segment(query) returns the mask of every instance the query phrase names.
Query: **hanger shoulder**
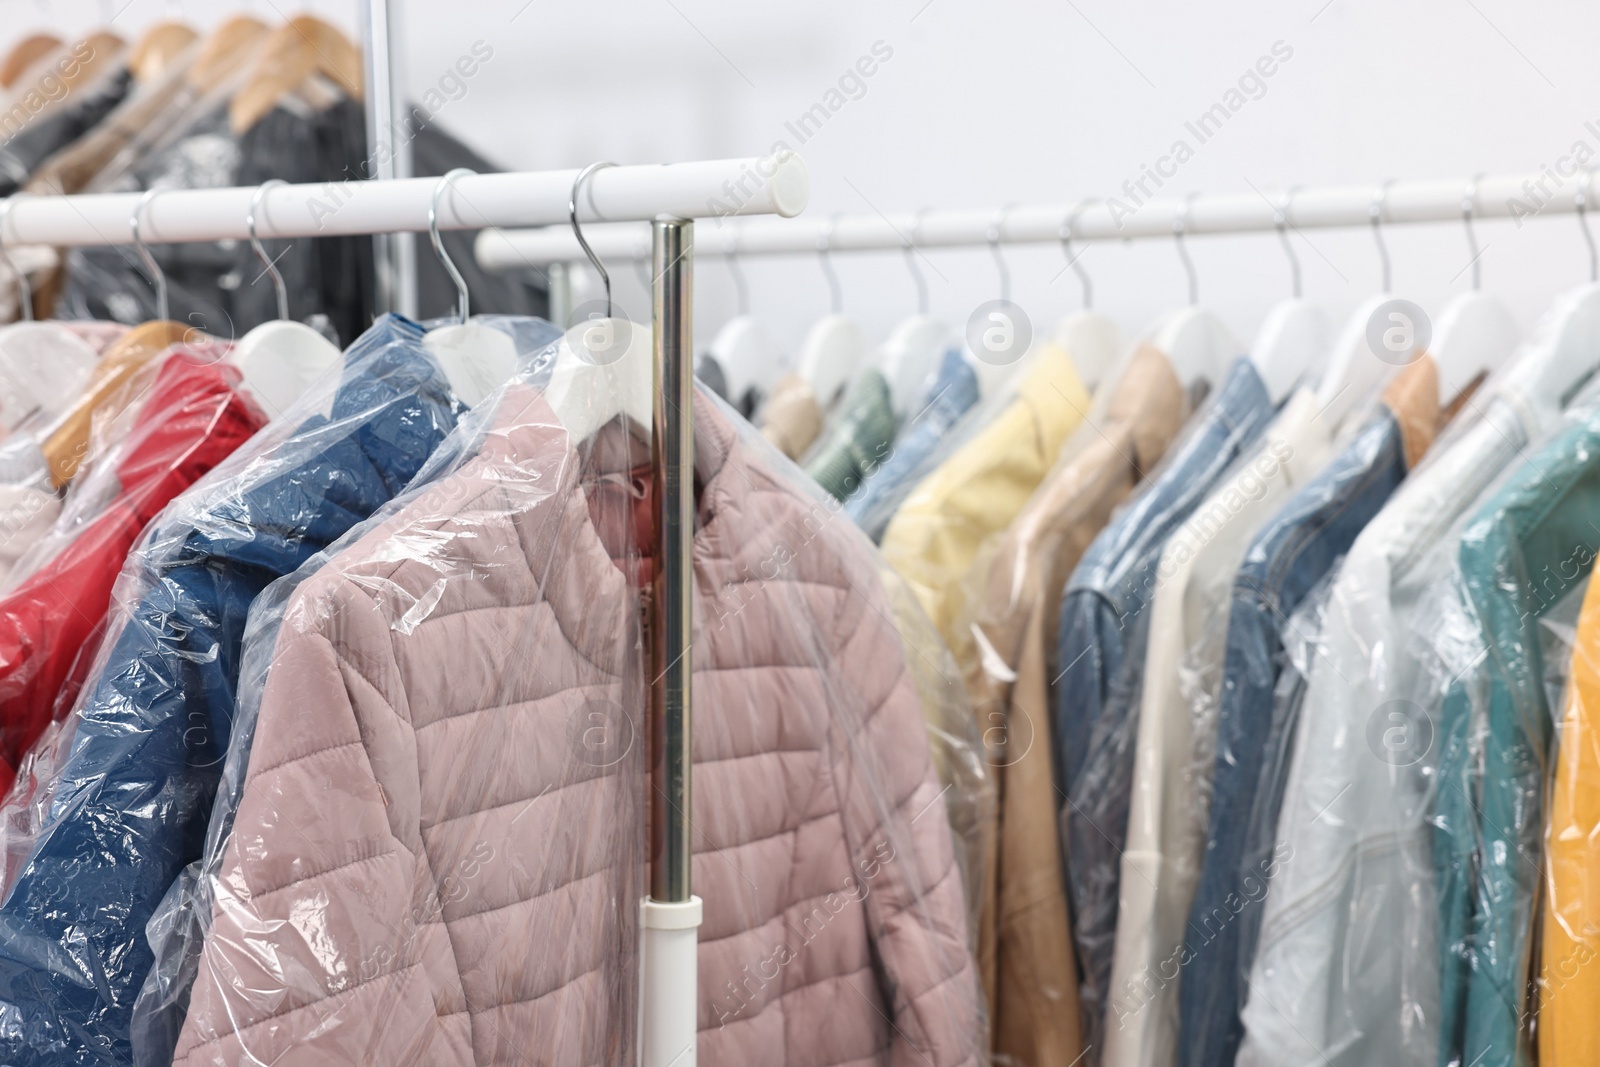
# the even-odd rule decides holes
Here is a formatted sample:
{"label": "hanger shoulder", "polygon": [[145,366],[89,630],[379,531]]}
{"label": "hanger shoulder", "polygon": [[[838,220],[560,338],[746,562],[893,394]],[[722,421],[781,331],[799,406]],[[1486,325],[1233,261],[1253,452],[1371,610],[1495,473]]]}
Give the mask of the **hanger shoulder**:
{"label": "hanger shoulder", "polygon": [[270,33],[269,27],[257,19],[247,16],[236,16],[225,21],[213,30],[202,42],[199,50],[185,77],[187,84],[197,91],[204,92],[214,89],[227,77],[232,75],[259,48]]}
{"label": "hanger shoulder", "polygon": [[1454,396],[1480,373],[1491,373],[1503,366],[1516,348],[1520,339],[1520,330],[1508,307],[1497,298],[1475,290],[1455,297],[1439,316],[1428,348],[1438,367],[1441,397],[1447,399]]}
{"label": "hanger shoulder", "polygon": [[198,32],[185,23],[169,21],[159,23],[144,33],[134,45],[127,59],[127,65],[137,81],[142,84],[154,80],[164,72],[175,57],[199,39]]}
{"label": "hanger shoulder", "polygon": [[1279,303],[1269,311],[1255,339],[1250,355],[1274,402],[1282,402],[1299,385],[1305,382],[1316,384],[1332,338],[1332,322],[1322,309],[1306,300],[1294,298]]}
{"label": "hanger shoulder", "polygon": [[1080,377],[1091,392],[1106,380],[1106,375],[1122,354],[1122,343],[1119,330],[1115,322],[1105,315],[1090,311],[1081,311],[1064,316],[1057,324],[1052,334],[1053,340],[1068,352]]}
{"label": "hanger shoulder", "polygon": [[10,89],[41,59],[61,49],[64,44],[58,37],[43,32],[26,36],[13,47],[0,62],[0,87]]}
{"label": "hanger shoulder", "polygon": [[53,483],[58,488],[67,484],[75,475],[87,449],[93,416],[104,403],[116,401],[120,393],[134,373],[172,345],[196,337],[198,331],[172,320],[154,320],[133,328],[106,349],[97,364],[88,386],[43,440],[41,447],[50,467]]}
{"label": "hanger shoulder", "polygon": [[287,95],[295,91],[313,74],[324,75],[351,99],[361,100],[363,89],[362,60],[360,52],[336,27],[314,16],[302,14],[272,32],[265,43],[249,80],[234,97],[230,107],[230,124],[237,134],[251,128]]}

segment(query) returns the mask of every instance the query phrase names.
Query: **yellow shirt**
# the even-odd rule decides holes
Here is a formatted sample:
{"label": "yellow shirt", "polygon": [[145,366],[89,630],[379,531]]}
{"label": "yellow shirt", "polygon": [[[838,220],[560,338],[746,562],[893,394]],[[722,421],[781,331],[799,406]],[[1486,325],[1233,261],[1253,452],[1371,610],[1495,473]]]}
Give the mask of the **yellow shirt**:
{"label": "yellow shirt", "polygon": [[1067,351],[1047,341],[1033,357],[1013,398],[994,420],[915,487],[888,525],[881,547],[883,557],[906,581],[948,644],[964,603],[964,579],[984,540],[1010,525],[1054,463],[1064,442],[1083,420],[1091,400]]}
{"label": "yellow shirt", "polygon": [[1594,842],[1600,823],[1600,664],[1600,583],[1590,579],[1579,617],[1557,755],[1555,784],[1548,821],[1546,895],[1544,911],[1538,1031],[1540,1063],[1548,1067],[1600,1063],[1600,850]]}

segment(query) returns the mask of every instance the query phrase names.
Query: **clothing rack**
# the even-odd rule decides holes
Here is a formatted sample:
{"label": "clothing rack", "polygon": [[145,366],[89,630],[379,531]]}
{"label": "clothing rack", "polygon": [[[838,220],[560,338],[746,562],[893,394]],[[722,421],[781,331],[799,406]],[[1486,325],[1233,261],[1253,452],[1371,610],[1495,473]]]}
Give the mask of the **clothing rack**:
{"label": "clothing rack", "polygon": [[[581,220],[648,220],[653,244],[653,329],[654,399],[651,437],[658,564],[652,590],[651,651],[651,887],[641,906],[641,1063],[646,1067],[693,1067],[697,1017],[697,936],[701,907],[690,881],[691,722],[689,649],[692,638],[691,559],[694,509],[691,328],[694,219],[719,214],[798,214],[809,196],[809,174],[798,155],[594,170],[576,197]],[[15,197],[0,217],[0,249],[18,243],[72,246],[133,244],[133,220],[145,244],[249,239],[248,217],[256,187],[121,194]],[[438,178],[276,186],[266,191],[255,211],[257,236],[285,238],[426,231]],[[577,170],[462,176],[441,190],[437,224],[441,229],[567,224]],[[741,195],[731,204],[724,190],[740,182]]]}
{"label": "clothing rack", "polygon": [[[887,215],[880,213],[846,214],[789,222],[766,220],[727,226],[701,244],[700,256],[771,255],[1211,235],[1367,225],[1514,218],[1587,210],[1593,173],[1558,165],[1533,174],[1406,182],[1189,197],[1153,197],[1131,181],[1116,197],[1087,199],[1074,204],[1014,205],[988,210],[935,210]],[[476,257],[483,269],[504,272],[585,258],[565,228],[533,230],[486,229],[477,239]],[[648,258],[649,238],[639,227],[619,224],[585,230],[585,238],[602,259],[640,260]]]}

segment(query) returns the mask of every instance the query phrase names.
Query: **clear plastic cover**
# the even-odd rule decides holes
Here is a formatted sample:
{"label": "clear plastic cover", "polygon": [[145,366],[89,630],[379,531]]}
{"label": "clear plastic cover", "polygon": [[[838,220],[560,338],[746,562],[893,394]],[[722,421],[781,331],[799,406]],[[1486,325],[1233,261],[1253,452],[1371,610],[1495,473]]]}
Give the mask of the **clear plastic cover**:
{"label": "clear plastic cover", "polygon": [[[527,374],[473,410],[405,494],[258,598],[246,632],[239,713],[195,893],[202,930],[176,940],[204,940],[176,1050],[178,1064],[276,1062],[284,1055],[372,1063],[631,1063],[636,1048],[638,906],[646,887],[646,583],[654,571],[648,447],[640,428],[606,410],[584,416],[601,431],[579,442]],[[700,1063],[863,1062],[978,1064],[985,1043],[960,870],[916,686],[871,546],[726,408],[701,389],[694,409],[699,507],[694,542],[694,888],[706,903],[699,950]]]}
{"label": "clear plastic cover", "polygon": [[98,506],[61,515],[46,539],[56,546],[54,554],[0,597],[0,760],[0,774],[8,784],[23,755],[51,720],[60,698],[70,707],[72,693],[62,691],[77,656],[93,656],[93,637],[108,607],[122,561],[147,523],[174,497],[235,450],[266,422],[258,407],[240,391],[238,371],[220,360],[215,346],[180,346],[161,357],[131,432],[93,464],[93,483],[84,489]]}
{"label": "clear plastic cover", "polygon": [[1331,436],[1314,393],[1304,388],[1290,397],[1256,445],[1163,547],[1153,601],[1138,724],[1127,845],[1123,855],[1110,1000],[1107,1007],[1106,1063],[1120,1067],[1174,1062],[1177,1036],[1177,985],[1190,904],[1204,853],[1216,723],[1233,577],[1254,534],[1292,492],[1322,469],[1332,449]]}
{"label": "clear plastic cover", "polygon": [[[1291,746],[1299,723],[1305,688],[1286,651],[1291,641],[1304,640],[1309,621],[1298,614],[1405,478],[1408,454],[1420,456],[1431,443],[1438,416],[1436,374],[1425,356],[1408,367],[1384,395],[1397,407],[1381,406],[1317,476],[1294,493],[1251,541],[1234,580],[1216,735],[1205,858],[1196,887],[1185,938],[1186,958],[1179,990],[1181,1065],[1235,1058],[1244,1033],[1240,1013],[1252,993],[1248,984],[1267,892],[1285,857],[1275,841]],[[1395,411],[1422,416],[1421,440],[1412,442]]]}
{"label": "clear plastic cover", "polygon": [[1430,592],[1453,559],[1462,517],[1494,477],[1519,461],[1538,416],[1493,394],[1462,414],[1354,543],[1335,581],[1309,663],[1305,700],[1279,816],[1276,843],[1283,851],[1268,892],[1242,1020],[1246,1031],[1237,1062],[1243,1067],[1264,1067],[1325,1057],[1339,1067],[1385,1062],[1410,1067],[1435,1067],[1439,1015],[1437,917],[1428,822],[1439,749],[1426,645],[1439,621]]}
{"label": "clear plastic cover", "polygon": [[887,565],[879,567],[879,575],[890,602],[893,622],[907,651],[906,664],[912,676],[924,714],[930,754],[945,793],[945,806],[952,830],[967,903],[969,944],[977,951],[980,944],[980,910],[986,885],[991,877],[998,810],[997,781],[993,764],[986,757],[978,720],[974,716],[958,664],[905,582]]}
{"label": "clear plastic cover", "polygon": [[1058,783],[1066,799],[1058,806],[1075,938],[1083,980],[1080,986],[1087,1047],[1103,1048],[1108,1016],[1121,868],[1133,787],[1135,750],[1150,620],[1148,608],[1159,585],[1162,547],[1267,428],[1275,412],[1265,385],[1247,357],[1236,358],[1143,485],[1086,549],[1057,607],[1060,619],[1052,685],[1054,738]]}
{"label": "clear plastic cover", "polygon": [[815,441],[823,426],[824,412],[810,384],[797,374],[788,374],[777,382],[771,395],[761,409],[761,434],[787,458],[799,459]]}
{"label": "clear plastic cover", "polygon": [[[276,420],[160,514],[122,568],[103,643],[73,715],[33,753],[27,782],[6,803],[3,838],[10,877],[0,923],[10,936],[0,945],[0,1011],[18,1023],[0,1031],[5,1062],[131,1061],[130,1012],[153,960],[145,925],[185,864],[199,859],[234,715],[241,646],[250,605],[270,581],[291,572],[401,490],[453,428],[462,409],[424,344],[421,326],[385,315],[349,350],[341,364]],[[142,417],[152,418],[165,392],[158,377]],[[98,976],[88,987],[75,977],[84,972]]]}
{"label": "clear plastic cover", "polygon": [[886,529],[882,543],[883,557],[906,580],[945,639],[953,647],[963,640],[957,631],[965,605],[967,574],[986,539],[1007,527],[1022,510],[1090,408],[1091,399],[1068,352],[1049,341],[1036,346],[1016,373],[1022,380],[990,409],[995,415],[913,488]]}
{"label": "clear plastic cover", "polygon": [[1549,647],[1551,628],[1544,623],[1570,608],[1587,580],[1600,544],[1600,411],[1588,401],[1569,414],[1564,426],[1479,504],[1467,523],[1422,630],[1435,652],[1433,682],[1440,751],[1431,815],[1440,965],[1439,1061],[1507,1065],[1532,1062],[1532,986],[1538,976],[1535,925],[1540,899],[1545,803],[1553,769],[1554,718],[1561,699],[1550,687],[1564,672],[1571,657]]}
{"label": "clear plastic cover", "polygon": [[979,403],[978,377],[957,347],[944,351],[909,417],[896,435],[889,453],[868,473],[858,490],[847,500],[846,513],[876,542],[880,540],[896,510],[919,482],[987,419],[974,409]]}

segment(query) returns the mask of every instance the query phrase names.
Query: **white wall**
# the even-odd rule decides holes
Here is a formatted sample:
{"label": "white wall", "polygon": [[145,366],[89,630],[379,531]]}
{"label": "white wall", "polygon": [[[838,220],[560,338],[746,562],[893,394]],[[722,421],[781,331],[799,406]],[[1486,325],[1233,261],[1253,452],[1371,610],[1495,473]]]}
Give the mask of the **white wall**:
{"label": "white wall", "polygon": [[[567,167],[603,158],[633,163],[762,153],[781,137],[805,155],[813,177],[812,213],[988,206],[1116,194],[1279,41],[1294,53],[1218,134],[1199,147],[1165,192],[1277,191],[1285,186],[1534,171],[1584,142],[1600,151],[1600,7],[1575,1],[1532,4],[1501,0],[1235,0],[1206,4],[1096,0],[821,0],[786,4],[699,0],[397,0],[406,32],[405,75],[418,96],[481,39],[495,54],[438,117],[506,167]],[[1484,280],[1529,326],[1558,290],[1587,279],[1588,257],[1572,216],[1479,224]],[[1202,297],[1247,341],[1267,308],[1289,290],[1288,267],[1274,236],[1193,239]],[[1095,245],[1084,261],[1094,275],[1098,305],[1131,333],[1186,297],[1184,276],[1169,241]],[[1471,283],[1466,242],[1458,224],[1389,229],[1396,291],[1432,311]],[[1378,261],[1368,232],[1314,232],[1297,241],[1308,295],[1341,315],[1378,287]],[[754,311],[792,348],[827,305],[828,290],[814,258],[745,261]],[[914,308],[914,291],[899,254],[836,256],[848,311],[875,337]],[[997,278],[987,250],[930,252],[933,309],[959,327],[975,304],[996,295]],[[1010,251],[1015,298],[1040,321],[1076,307],[1080,294],[1055,247]],[[878,42],[893,52],[864,88],[803,145],[785,129]],[[703,339],[733,312],[734,289],[722,264],[708,261],[700,273],[695,312]],[[74,25],[96,21],[104,3],[9,0],[0,9],[20,29],[43,11]],[[204,22],[240,6],[136,0],[117,22],[135,28],[179,9]],[[632,270],[615,270],[623,303],[639,315],[647,309]],[[353,27],[355,3],[333,0],[310,6]],[[257,15],[296,10],[260,0]]]}

